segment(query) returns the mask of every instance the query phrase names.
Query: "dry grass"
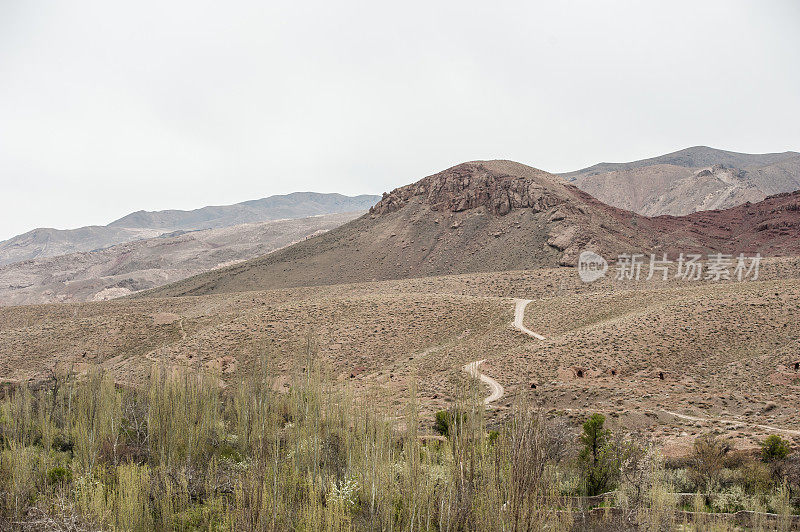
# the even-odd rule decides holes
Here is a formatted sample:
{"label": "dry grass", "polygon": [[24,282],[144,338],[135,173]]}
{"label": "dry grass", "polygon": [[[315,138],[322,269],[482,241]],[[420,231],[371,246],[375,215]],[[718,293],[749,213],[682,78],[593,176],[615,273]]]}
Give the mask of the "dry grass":
{"label": "dry grass", "polygon": [[[499,381],[508,394],[488,412],[490,425],[508,417],[515,398],[535,385],[534,398],[545,410],[563,412],[577,420],[596,410],[606,414],[612,426],[619,424],[653,432],[669,454],[686,452],[695,436],[714,430],[728,434],[738,447],[753,447],[767,432],[754,424],[800,429],[793,415],[800,388],[800,375],[792,367],[798,356],[798,259],[770,259],[762,268],[762,280],[754,283],[630,283],[608,279],[585,286],[572,269],[488,273],[183,298],[123,300],[86,304],[0,308],[0,373],[12,382],[46,383],[55,369],[83,373],[96,364],[120,383],[140,384],[148,380],[152,363],[217,373],[224,382],[234,382],[252,370],[256,353],[267,346],[272,354],[277,389],[304,365],[291,354],[302,349],[306,332],[315,332],[319,356],[327,364],[338,387],[348,385],[354,395],[385,407],[391,416],[402,416],[414,381],[423,420],[455,403],[454,389],[463,376],[460,368],[469,361],[487,359],[482,370]],[[549,339],[543,343],[526,337],[509,328],[513,312],[511,297],[531,298],[524,323]],[[679,419],[663,412],[672,411],[718,421],[698,422]]]}
{"label": "dry grass", "polygon": [[[276,391],[272,361],[261,356],[251,374],[221,390],[217,376],[155,367],[143,388],[117,389],[108,376],[95,369],[84,377],[58,376],[53,387],[34,394],[23,387],[5,397],[0,412],[0,527],[12,530],[499,530],[665,530],[686,522],[727,531],[741,516],[710,514],[701,496],[695,497],[697,515],[679,511],[679,498],[669,476],[679,475],[682,469],[667,471],[657,451],[640,437],[620,432],[603,449],[610,460],[611,486],[620,489],[606,496],[614,508],[588,510],[599,503],[578,497],[582,488],[575,434],[564,426],[563,419],[548,417],[520,398],[498,431],[488,431],[479,388],[471,381],[459,388],[447,439],[430,438],[426,424],[421,423],[413,384],[401,429],[373,404],[356,399],[316,363],[315,338],[306,336],[304,349],[295,355],[306,369],[293,375],[285,392]],[[712,498],[714,511],[755,510],[756,530],[791,526],[790,490],[800,488],[795,478],[781,483],[769,477],[755,491],[738,476]],[[718,482],[754,462],[734,466],[721,461],[714,471]]]}

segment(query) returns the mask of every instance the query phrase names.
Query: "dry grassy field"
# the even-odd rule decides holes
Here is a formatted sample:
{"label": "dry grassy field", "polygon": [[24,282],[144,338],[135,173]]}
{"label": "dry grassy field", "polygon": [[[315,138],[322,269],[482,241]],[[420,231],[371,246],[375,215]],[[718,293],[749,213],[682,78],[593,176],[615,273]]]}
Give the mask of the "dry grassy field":
{"label": "dry grassy field", "polygon": [[[303,372],[307,342],[314,343],[316,356],[338,382],[384,408],[387,416],[397,416],[414,382],[423,410],[423,425],[427,425],[434,412],[453,404],[466,378],[461,366],[473,361],[486,359],[480,370],[503,385],[506,395],[490,405],[489,420],[501,421],[519,397],[529,397],[550,412],[561,412],[577,421],[596,411],[609,415],[609,422],[645,430],[664,443],[666,452],[681,452],[698,434],[719,430],[744,448],[773,431],[790,438],[800,434],[796,411],[800,386],[800,343],[798,259],[770,259],[763,264],[758,282],[617,281],[610,276],[593,284],[582,284],[573,268],[474,274],[180,298],[118,300],[109,302],[0,308],[0,372],[8,382],[43,382],[53,370],[81,372],[96,364],[110,372],[119,383],[142,383],[154,362],[214,371],[224,383],[246,376],[258,354],[267,354],[276,373]],[[525,312],[524,325],[546,337],[541,342],[512,328],[515,298],[532,299]]]}

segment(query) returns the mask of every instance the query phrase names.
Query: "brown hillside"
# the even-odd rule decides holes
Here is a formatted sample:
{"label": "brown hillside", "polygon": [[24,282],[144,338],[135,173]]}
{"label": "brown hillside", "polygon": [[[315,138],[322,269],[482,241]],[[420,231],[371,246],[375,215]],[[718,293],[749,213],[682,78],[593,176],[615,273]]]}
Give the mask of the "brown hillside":
{"label": "brown hillside", "polygon": [[366,215],[328,233],[265,256],[238,265],[204,274],[146,293],[151,296],[199,295],[203,294],[477,272],[530,269],[575,264],[582,249],[591,249],[612,259],[620,253],[681,252],[761,252],[763,256],[800,253],[798,195],[787,194],[724,211],[707,211],[688,216],[648,218],[605,204],[554,175],[510,161],[477,161],[464,163],[388,193]]}
{"label": "brown hillside", "polygon": [[800,254],[800,191],[777,194],[757,203],[749,203],[728,209],[698,212],[682,217],[663,216],[651,219],[664,234],[660,237],[662,241],[723,251],[750,253],[760,252],[763,256],[787,256]]}
{"label": "brown hillside", "polygon": [[800,153],[792,152],[757,154],[736,153],[702,146],[698,146],[649,159],[623,163],[601,163],[591,167],[560,175],[581,189],[608,204],[647,216],[670,215],[680,216],[700,211],[729,208],[751,202],[759,202],[771,195],[800,189]]}
{"label": "brown hillside", "polygon": [[605,253],[614,253],[652,247],[654,243],[631,222],[637,215],[604,205],[554,175],[510,161],[475,161],[461,164],[389,193],[364,216],[328,233],[266,256],[225,269],[194,277],[148,294],[153,295],[191,295],[282,287],[418,277],[444,274],[525,269],[574,264],[581,249],[588,246]]}

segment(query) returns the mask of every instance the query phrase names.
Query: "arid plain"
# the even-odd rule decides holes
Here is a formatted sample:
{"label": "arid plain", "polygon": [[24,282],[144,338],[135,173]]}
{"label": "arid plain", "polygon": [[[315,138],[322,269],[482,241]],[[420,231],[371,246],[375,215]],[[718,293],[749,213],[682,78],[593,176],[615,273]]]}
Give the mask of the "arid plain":
{"label": "arid plain", "polygon": [[[83,371],[97,363],[123,384],[143,382],[154,363],[211,370],[225,383],[245,375],[258,354],[266,353],[276,376],[303,371],[309,346],[340,385],[350,389],[355,396],[379,404],[387,416],[400,416],[413,388],[423,408],[423,424],[428,427],[434,411],[450,407],[470,380],[461,368],[470,362],[485,359],[479,370],[504,386],[504,396],[488,405],[491,420],[501,421],[518,398],[527,397],[549,413],[561,413],[578,422],[595,411],[608,415],[610,424],[645,430],[663,444],[666,453],[683,453],[699,433],[723,431],[741,448],[754,447],[765,434],[774,433],[800,441],[796,408],[800,395],[800,323],[796,317],[800,308],[800,259],[765,259],[757,281],[616,281],[612,266],[606,278],[591,284],[581,283],[575,267],[474,274],[200,296],[1,308],[0,313],[0,372],[8,382],[45,383],[52,371]],[[523,325],[545,337],[543,341],[528,336],[513,327],[515,299],[529,299]],[[482,384],[479,394],[490,394]]]}

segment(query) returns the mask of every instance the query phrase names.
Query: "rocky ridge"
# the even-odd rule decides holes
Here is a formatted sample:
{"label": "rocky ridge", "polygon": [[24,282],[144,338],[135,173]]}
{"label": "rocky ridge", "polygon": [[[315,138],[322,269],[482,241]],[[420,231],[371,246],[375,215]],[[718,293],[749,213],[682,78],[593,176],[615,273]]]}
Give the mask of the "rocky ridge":
{"label": "rocky ridge", "polygon": [[[542,212],[563,203],[565,199],[553,193],[544,186],[526,177],[511,175],[488,167],[482,162],[476,161],[461,164],[385,194],[379,203],[370,209],[371,214],[384,214],[393,212],[403,207],[413,198],[419,198],[434,211],[457,212],[483,207],[489,212],[495,215],[504,215],[517,208],[533,209],[534,212]],[[540,172],[542,179],[549,174]]]}

